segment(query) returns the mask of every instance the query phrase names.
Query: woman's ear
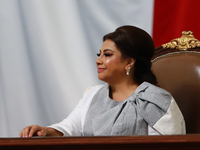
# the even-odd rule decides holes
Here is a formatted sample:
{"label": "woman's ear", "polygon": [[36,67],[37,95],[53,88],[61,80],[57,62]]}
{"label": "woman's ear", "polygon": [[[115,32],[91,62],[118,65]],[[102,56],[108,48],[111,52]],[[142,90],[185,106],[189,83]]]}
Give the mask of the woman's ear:
{"label": "woman's ear", "polygon": [[133,67],[135,63],[135,59],[133,58],[129,58],[131,57],[127,58],[127,63],[126,68],[132,68]]}

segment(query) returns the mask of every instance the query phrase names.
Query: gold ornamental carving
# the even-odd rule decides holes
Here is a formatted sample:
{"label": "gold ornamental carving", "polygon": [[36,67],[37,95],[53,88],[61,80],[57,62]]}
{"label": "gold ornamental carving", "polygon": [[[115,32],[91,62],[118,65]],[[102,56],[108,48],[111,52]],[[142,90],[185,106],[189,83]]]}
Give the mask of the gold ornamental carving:
{"label": "gold ornamental carving", "polygon": [[195,48],[200,47],[200,41],[194,38],[193,33],[192,31],[183,31],[182,34],[183,35],[179,38],[174,39],[171,41],[167,43],[162,45],[163,49],[173,49],[186,50],[190,48]]}

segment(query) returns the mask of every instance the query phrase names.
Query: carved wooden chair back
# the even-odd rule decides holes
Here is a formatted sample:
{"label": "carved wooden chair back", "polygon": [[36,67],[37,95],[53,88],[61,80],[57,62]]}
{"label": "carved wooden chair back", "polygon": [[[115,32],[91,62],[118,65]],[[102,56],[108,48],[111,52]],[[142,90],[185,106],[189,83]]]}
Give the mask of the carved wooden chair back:
{"label": "carved wooden chair back", "polygon": [[200,133],[200,41],[194,38],[193,32],[189,31],[182,31],[182,37],[173,40],[168,43],[164,44],[156,49],[154,57],[152,59],[152,70],[156,76],[158,81],[158,85],[163,88],[170,92],[175,99],[181,110],[183,114],[184,118],[186,122],[186,128],[187,134],[196,133]]}

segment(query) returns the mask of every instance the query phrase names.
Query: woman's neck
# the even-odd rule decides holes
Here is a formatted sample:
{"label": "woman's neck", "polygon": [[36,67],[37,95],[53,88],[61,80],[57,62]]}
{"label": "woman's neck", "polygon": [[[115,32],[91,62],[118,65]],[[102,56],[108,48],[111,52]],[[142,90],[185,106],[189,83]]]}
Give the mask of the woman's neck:
{"label": "woman's neck", "polygon": [[110,85],[109,94],[109,95],[113,100],[118,101],[123,101],[132,95],[135,91],[139,85],[140,84],[134,83],[136,82],[129,83],[121,82],[123,83],[119,83]]}

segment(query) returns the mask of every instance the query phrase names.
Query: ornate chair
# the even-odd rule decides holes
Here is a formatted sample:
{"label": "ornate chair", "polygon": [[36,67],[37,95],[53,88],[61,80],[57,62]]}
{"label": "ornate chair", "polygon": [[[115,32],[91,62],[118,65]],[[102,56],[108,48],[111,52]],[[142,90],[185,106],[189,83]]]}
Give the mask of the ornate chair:
{"label": "ornate chair", "polygon": [[182,37],[173,40],[168,43],[164,44],[156,49],[154,57],[152,59],[152,69],[157,78],[158,85],[163,88],[170,92],[175,99],[181,110],[183,114],[186,124],[186,128],[187,134],[196,133],[200,133],[200,41],[194,38],[193,32],[189,31],[182,31]]}

